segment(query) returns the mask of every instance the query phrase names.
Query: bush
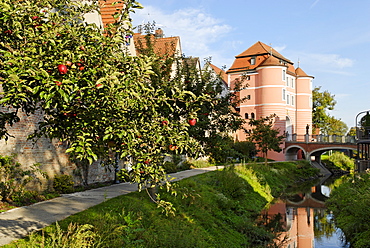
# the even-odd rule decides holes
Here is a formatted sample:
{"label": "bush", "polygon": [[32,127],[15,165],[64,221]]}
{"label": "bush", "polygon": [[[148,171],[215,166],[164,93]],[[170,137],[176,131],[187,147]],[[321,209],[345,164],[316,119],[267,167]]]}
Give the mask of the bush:
{"label": "bush", "polygon": [[238,142],[238,141],[233,144],[233,149],[242,155],[241,159],[252,159],[257,153],[257,152],[254,142],[244,141]]}
{"label": "bush", "polygon": [[73,189],[74,183],[71,175],[55,175],[53,183],[53,187],[56,192],[61,193],[69,193],[73,192]]}
{"label": "bush", "polygon": [[5,201],[12,202],[12,198],[15,193],[18,194],[14,197],[17,199],[22,198],[22,196],[25,192],[25,187],[28,183],[32,182],[41,183],[39,175],[46,178],[46,174],[39,169],[39,164],[32,165],[30,169],[26,170],[22,169],[20,164],[14,160],[15,155],[9,156],[0,156],[0,201]]}
{"label": "bush", "polygon": [[178,171],[178,169],[177,165],[173,162],[166,161],[163,165],[163,167],[167,174],[168,173],[174,173]]}
{"label": "bush", "polygon": [[329,156],[328,160],[332,162],[335,166],[342,170],[347,171],[354,170],[354,159],[352,159],[347,156],[342,152],[334,152],[333,154]]}

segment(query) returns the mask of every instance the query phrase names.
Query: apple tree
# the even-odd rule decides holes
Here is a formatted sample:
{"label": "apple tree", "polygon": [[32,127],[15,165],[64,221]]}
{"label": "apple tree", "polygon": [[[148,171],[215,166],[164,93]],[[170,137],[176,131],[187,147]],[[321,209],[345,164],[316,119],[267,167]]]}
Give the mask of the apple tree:
{"label": "apple tree", "polygon": [[[186,92],[191,92],[195,97],[205,99],[202,101],[193,101],[191,105],[196,110],[197,114],[190,117],[196,120],[196,125],[191,125],[188,131],[190,136],[199,142],[202,146],[201,155],[209,156],[216,162],[225,162],[227,157],[234,156],[236,152],[232,147],[233,141],[229,134],[241,128],[244,122],[235,108],[243,99],[236,98],[237,93],[240,89],[241,84],[237,84],[232,91],[227,90],[224,94],[225,86],[220,76],[210,69],[210,59],[205,59],[205,66],[201,70],[199,58],[186,57],[182,54],[174,54],[175,44],[167,44],[167,50],[159,52],[156,48],[157,40],[154,35],[155,23],[152,24],[148,23],[142,27],[146,33],[143,40],[143,38],[135,40],[136,46],[140,54],[145,55],[154,55],[157,59],[152,69],[156,72],[151,75],[151,82],[159,87],[169,84],[163,88],[167,90],[166,95],[171,98],[175,99],[171,86],[176,85]],[[163,106],[162,111],[166,115],[176,119],[186,115],[188,111],[188,107],[183,101],[175,100],[171,105]]]}
{"label": "apple tree", "polygon": [[[164,80],[160,86],[152,79],[157,77],[156,64],[157,59],[151,54],[137,57],[128,56],[124,49],[128,38],[131,34],[128,13],[141,5],[134,0],[125,0],[122,8],[117,8],[117,12],[114,16],[115,22],[102,29],[94,24],[89,24],[84,21],[84,14],[100,10],[98,1],[85,2],[68,0],[2,0],[0,4],[0,79],[2,87],[0,98],[1,111],[0,116],[1,138],[9,138],[7,126],[19,121],[18,115],[20,111],[31,114],[41,110],[45,117],[31,138],[46,137],[59,140],[69,145],[67,151],[74,162],[83,169],[85,183],[87,183],[89,165],[98,159],[110,163],[117,154],[122,158],[130,156],[135,160],[130,177],[133,182],[138,182],[140,186],[158,184],[165,180],[165,175],[160,163],[171,145],[175,145],[180,152],[194,153],[198,148],[197,141],[189,135],[190,124],[186,121],[197,113],[196,106],[207,100],[205,97],[196,95],[182,87],[180,83],[171,84]],[[181,105],[181,114],[178,114],[179,109],[177,105]]]}

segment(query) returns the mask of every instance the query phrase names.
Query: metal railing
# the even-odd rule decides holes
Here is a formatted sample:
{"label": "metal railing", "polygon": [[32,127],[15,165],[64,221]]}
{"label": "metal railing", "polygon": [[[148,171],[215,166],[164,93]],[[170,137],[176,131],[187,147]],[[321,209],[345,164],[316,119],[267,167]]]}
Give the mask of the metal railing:
{"label": "metal railing", "polygon": [[351,136],[325,135],[319,134],[321,135],[313,135],[305,134],[303,135],[293,134],[291,135],[286,135],[285,141],[288,142],[295,142],[316,143],[339,143],[343,144],[344,143],[348,143],[355,144],[356,142],[356,138],[355,136]]}

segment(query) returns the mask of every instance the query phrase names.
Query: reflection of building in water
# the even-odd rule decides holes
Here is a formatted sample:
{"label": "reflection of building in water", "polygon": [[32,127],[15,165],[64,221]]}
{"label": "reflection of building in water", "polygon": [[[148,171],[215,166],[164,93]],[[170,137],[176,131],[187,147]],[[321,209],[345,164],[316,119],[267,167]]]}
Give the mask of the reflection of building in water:
{"label": "reflection of building in water", "polygon": [[311,193],[295,195],[295,196],[285,201],[280,200],[270,207],[267,213],[270,220],[274,218],[277,215],[281,215],[282,219],[282,224],[286,231],[282,233],[277,241],[278,243],[285,242],[284,248],[314,248],[314,209],[325,209],[325,201],[328,197],[321,193],[321,185],[312,188]]}

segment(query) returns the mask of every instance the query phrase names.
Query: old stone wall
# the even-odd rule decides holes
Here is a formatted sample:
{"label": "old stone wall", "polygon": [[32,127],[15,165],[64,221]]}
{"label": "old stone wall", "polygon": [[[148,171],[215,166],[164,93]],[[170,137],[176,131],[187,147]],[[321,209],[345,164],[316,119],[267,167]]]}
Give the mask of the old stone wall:
{"label": "old stone wall", "polygon": [[[44,190],[51,186],[54,175],[61,174],[73,175],[76,186],[82,183],[80,170],[70,161],[69,156],[65,152],[67,148],[66,145],[56,140],[54,141],[44,137],[40,138],[36,141],[28,140],[27,137],[34,132],[37,127],[37,123],[41,121],[43,117],[42,111],[37,111],[36,113],[28,116],[24,112],[19,113],[20,121],[9,128],[9,132],[13,137],[8,138],[8,141],[0,140],[0,155],[7,156],[15,154],[15,160],[20,163],[21,163],[23,168],[26,169],[35,164],[40,164],[40,169],[48,174],[49,180],[43,179],[43,185],[37,189]],[[114,165],[110,166],[102,167],[100,162],[94,162],[90,167],[88,183],[104,182],[114,180]]]}

